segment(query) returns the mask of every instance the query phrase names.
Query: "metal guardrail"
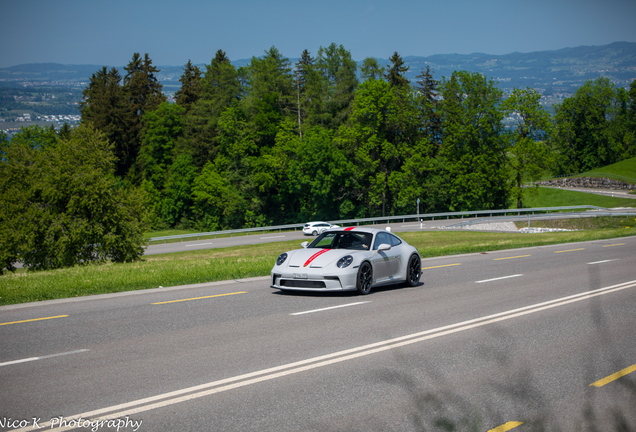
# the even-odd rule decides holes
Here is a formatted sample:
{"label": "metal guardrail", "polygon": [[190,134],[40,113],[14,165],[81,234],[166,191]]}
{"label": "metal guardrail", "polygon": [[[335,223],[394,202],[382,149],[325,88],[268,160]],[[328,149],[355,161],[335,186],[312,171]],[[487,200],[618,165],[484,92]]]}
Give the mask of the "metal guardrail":
{"label": "metal guardrail", "polygon": [[[517,214],[517,215],[540,212],[551,212],[568,210],[572,211],[577,210],[606,210],[600,207],[596,206],[583,205],[583,206],[547,207],[538,208],[518,209],[486,210],[421,214],[394,216],[387,216],[370,218],[324,221],[333,224],[342,225],[353,224],[358,225],[368,223],[397,221],[401,220],[404,222],[409,219],[419,220],[441,218],[460,218],[483,215],[489,214],[491,218],[493,214]],[[226,235],[243,234],[248,235],[254,232],[278,231],[301,228],[306,224],[302,223],[300,224],[293,224],[231,230],[226,230],[209,232],[158,237],[154,237],[147,240],[147,243],[160,241],[194,239],[198,240],[202,237],[211,237],[216,238],[217,235]]]}
{"label": "metal guardrail", "polygon": [[[602,209],[598,211],[574,212],[566,213],[569,218],[578,215],[580,219],[582,217],[596,217],[603,216],[618,217],[625,216],[632,217],[636,216],[636,209],[632,212],[603,211],[606,209]],[[526,218],[531,219],[545,219],[546,214],[550,218],[553,214],[557,219],[561,213],[548,213],[545,214],[527,214],[523,216],[519,215],[509,216],[497,216],[496,220],[526,220]],[[444,228],[457,228],[470,225],[474,225],[492,222],[494,218],[488,217],[490,218],[482,218],[447,226]]]}

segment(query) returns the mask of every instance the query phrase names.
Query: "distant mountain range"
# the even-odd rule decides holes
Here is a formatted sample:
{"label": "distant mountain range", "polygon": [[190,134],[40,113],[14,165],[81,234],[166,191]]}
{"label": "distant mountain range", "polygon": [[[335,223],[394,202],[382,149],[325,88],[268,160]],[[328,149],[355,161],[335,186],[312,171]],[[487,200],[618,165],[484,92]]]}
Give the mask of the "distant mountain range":
{"label": "distant mountain range", "polygon": [[[602,76],[607,77],[619,86],[627,87],[632,80],[636,79],[636,43],[628,42],[617,42],[603,46],[582,46],[557,50],[495,55],[481,53],[465,54],[442,54],[425,57],[415,56],[407,56],[403,58],[409,69],[405,76],[413,82],[427,65],[433,70],[434,78],[450,77],[453,71],[462,70],[480,73],[497,81],[502,89],[533,87],[545,94],[570,94],[586,80]],[[91,75],[102,67],[98,65],[66,65],[51,63],[26,64],[0,69],[0,86],[8,87],[41,86],[86,86]],[[158,75],[166,93],[171,94],[180,87],[179,79],[183,71],[183,66],[157,66],[161,71]],[[250,59],[232,61],[238,67],[248,64]],[[389,59],[377,59],[381,64],[390,65]],[[205,65],[201,64],[199,66],[205,73]],[[126,72],[119,66],[123,76]],[[289,59],[294,63],[298,59]]]}

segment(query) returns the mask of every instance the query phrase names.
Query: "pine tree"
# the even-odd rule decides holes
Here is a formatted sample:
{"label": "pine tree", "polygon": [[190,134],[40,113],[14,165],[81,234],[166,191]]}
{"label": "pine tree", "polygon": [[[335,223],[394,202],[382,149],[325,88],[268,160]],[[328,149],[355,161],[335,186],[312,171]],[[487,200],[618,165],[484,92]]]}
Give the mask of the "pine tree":
{"label": "pine tree", "polygon": [[201,92],[200,80],[201,78],[201,72],[199,68],[192,64],[189,59],[184,68],[184,71],[179,81],[183,84],[181,87],[175,94],[176,103],[186,109],[186,112],[190,110],[192,105],[199,99]]}
{"label": "pine tree", "polygon": [[129,126],[130,114],[127,109],[127,103],[121,83],[122,79],[117,69],[113,68],[109,71],[105,67],[93,74],[88,87],[83,90],[84,100],[79,103],[83,122],[88,122],[105,134],[107,138],[113,145],[113,150],[117,160],[115,173],[119,176],[125,175],[131,162],[128,147],[127,130]]}
{"label": "pine tree", "polygon": [[192,155],[194,165],[201,168],[209,161],[214,159],[218,144],[218,122],[222,112],[234,103],[238,102],[243,91],[238,72],[231,63],[225,52],[219,49],[209,65],[206,65],[206,72],[199,82],[200,90],[200,95],[198,99],[191,107],[186,119],[186,129],[185,134],[190,147],[185,150]]}
{"label": "pine tree", "polygon": [[441,116],[438,109],[438,93],[437,88],[439,84],[433,77],[429,66],[426,66],[426,70],[422,69],[421,74],[417,76],[415,88],[419,95],[419,100],[420,106],[422,127],[426,136],[437,145],[441,145]]}
{"label": "pine tree", "polygon": [[385,77],[387,81],[393,87],[402,87],[410,84],[409,80],[403,76],[409,70],[409,66],[404,66],[404,62],[400,55],[396,51],[390,58],[392,65],[387,65],[387,72],[385,73]]}
{"label": "pine tree", "polygon": [[295,65],[297,99],[298,126],[300,139],[302,139],[302,121],[306,116],[306,106],[307,102],[306,97],[306,91],[308,79],[314,65],[314,60],[311,56],[308,50],[305,49],[302,54],[300,60]]}
{"label": "pine tree", "polygon": [[[118,161],[123,175],[128,175],[136,160],[141,144],[143,127],[142,120],[145,113],[156,109],[166,98],[162,92],[162,86],[159,82],[156,75],[160,72],[153,64],[147,53],[142,61],[139,53],[135,53],[131,61],[125,68],[127,74],[124,79],[124,90],[127,103],[127,109],[130,114],[127,131],[127,146],[126,159]],[[139,179],[131,179],[135,182]]]}

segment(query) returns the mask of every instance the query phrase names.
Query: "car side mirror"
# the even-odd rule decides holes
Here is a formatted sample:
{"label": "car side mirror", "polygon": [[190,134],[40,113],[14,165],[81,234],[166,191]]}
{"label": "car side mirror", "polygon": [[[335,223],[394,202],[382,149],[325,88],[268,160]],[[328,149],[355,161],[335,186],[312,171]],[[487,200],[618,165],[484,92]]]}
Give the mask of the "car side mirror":
{"label": "car side mirror", "polygon": [[379,246],[377,250],[378,250],[378,252],[389,250],[391,249],[391,245],[385,243],[380,245]]}
{"label": "car side mirror", "polygon": [[302,242],[301,245],[302,248],[307,248],[308,244],[308,242],[306,241],[304,242]]}

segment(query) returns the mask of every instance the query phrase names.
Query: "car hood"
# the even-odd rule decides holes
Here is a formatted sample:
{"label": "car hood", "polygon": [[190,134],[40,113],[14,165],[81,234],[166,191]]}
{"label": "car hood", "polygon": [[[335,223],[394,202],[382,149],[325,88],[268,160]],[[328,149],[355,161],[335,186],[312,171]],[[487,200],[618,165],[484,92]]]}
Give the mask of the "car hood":
{"label": "car hood", "polygon": [[353,256],[365,251],[356,251],[341,249],[322,249],[313,248],[309,249],[302,249],[294,251],[290,259],[289,264],[290,267],[309,268],[322,268],[338,260],[344,256],[349,255]]}

